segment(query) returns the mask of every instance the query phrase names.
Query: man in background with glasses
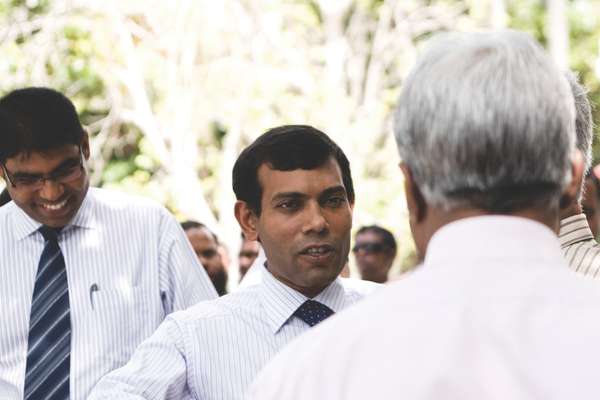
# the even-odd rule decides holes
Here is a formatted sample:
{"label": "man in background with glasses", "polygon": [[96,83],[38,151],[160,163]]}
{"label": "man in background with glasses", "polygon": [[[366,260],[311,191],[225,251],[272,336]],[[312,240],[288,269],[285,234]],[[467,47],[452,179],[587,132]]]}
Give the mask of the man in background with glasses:
{"label": "man in background with glasses", "polygon": [[4,320],[0,327],[0,399],[84,399],[93,385],[105,374],[125,363],[139,343],[151,334],[168,313],[185,308],[199,301],[216,298],[216,293],[204,270],[200,266],[180,226],[163,207],[149,201],[90,187],[86,162],[90,155],[88,136],[80,123],[74,105],[62,94],[47,88],[29,88],[13,91],[0,100],[0,171],[12,200],[0,210],[0,301]]}
{"label": "man in background with glasses", "polygon": [[355,238],[355,244],[352,250],[354,255],[357,266],[362,279],[379,283],[387,283],[389,271],[394,261],[397,251],[397,246],[393,234],[387,230],[377,225],[371,225],[360,228],[357,232]]}

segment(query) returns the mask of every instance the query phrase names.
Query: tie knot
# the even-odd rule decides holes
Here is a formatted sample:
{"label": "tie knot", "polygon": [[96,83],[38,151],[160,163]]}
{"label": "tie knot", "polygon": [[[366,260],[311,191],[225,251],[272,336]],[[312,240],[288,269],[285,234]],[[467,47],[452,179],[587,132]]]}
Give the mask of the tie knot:
{"label": "tie knot", "polygon": [[330,316],[335,312],[325,305],[319,302],[312,300],[306,300],[293,314],[312,327]]}
{"label": "tie knot", "polygon": [[38,229],[42,236],[44,237],[45,241],[57,241],[61,228],[55,228],[44,225],[43,225]]}

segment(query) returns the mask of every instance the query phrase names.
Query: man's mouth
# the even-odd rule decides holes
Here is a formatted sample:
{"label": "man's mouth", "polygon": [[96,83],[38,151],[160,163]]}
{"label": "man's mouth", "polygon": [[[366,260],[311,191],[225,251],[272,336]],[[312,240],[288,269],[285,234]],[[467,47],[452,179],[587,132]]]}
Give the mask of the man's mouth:
{"label": "man's mouth", "polygon": [[40,207],[41,207],[46,210],[51,211],[58,211],[62,209],[67,205],[68,199],[66,199],[58,203],[40,203]]}
{"label": "man's mouth", "polygon": [[307,247],[301,251],[301,254],[316,257],[320,257],[324,255],[326,255],[334,251],[333,247],[329,245],[312,245]]}

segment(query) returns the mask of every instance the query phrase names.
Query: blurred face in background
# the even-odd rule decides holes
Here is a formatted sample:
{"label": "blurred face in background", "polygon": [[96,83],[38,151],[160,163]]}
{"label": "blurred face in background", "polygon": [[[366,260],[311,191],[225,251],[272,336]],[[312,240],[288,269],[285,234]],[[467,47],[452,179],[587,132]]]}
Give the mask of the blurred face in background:
{"label": "blurred face in background", "polygon": [[594,178],[588,177],[585,181],[585,185],[584,194],[582,200],[582,207],[587,219],[590,228],[595,239],[597,237],[600,220],[600,216],[598,208],[599,207],[598,192],[598,188]]}
{"label": "blurred face in background", "polygon": [[395,255],[392,249],[386,245],[380,235],[372,231],[364,231],[356,236],[353,252],[358,269],[363,280],[367,280],[379,283],[383,283],[387,281],[388,273],[394,260]]}
{"label": "blurred face in background", "polygon": [[218,245],[212,233],[207,228],[201,227],[203,228],[193,228],[189,229],[185,232],[199,260],[205,269],[212,281],[224,270],[224,267],[221,256],[219,252]]}
{"label": "blurred face in background", "polygon": [[239,254],[239,264],[240,280],[245,275],[252,265],[255,260],[258,256],[260,248],[260,245],[258,241],[254,241],[243,239]]}

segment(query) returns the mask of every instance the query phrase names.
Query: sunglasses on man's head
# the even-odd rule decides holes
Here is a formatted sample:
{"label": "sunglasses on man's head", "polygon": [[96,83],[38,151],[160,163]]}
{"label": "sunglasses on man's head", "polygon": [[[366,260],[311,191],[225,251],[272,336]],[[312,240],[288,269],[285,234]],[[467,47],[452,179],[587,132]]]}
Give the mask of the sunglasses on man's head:
{"label": "sunglasses on man's head", "polygon": [[382,252],[386,250],[386,246],[384,244],[380,243],[361,243],[355,245],[352,250],[354,254],[355,253],[359,252],[361,249],[366,252],[369,253],[377,253]]}

